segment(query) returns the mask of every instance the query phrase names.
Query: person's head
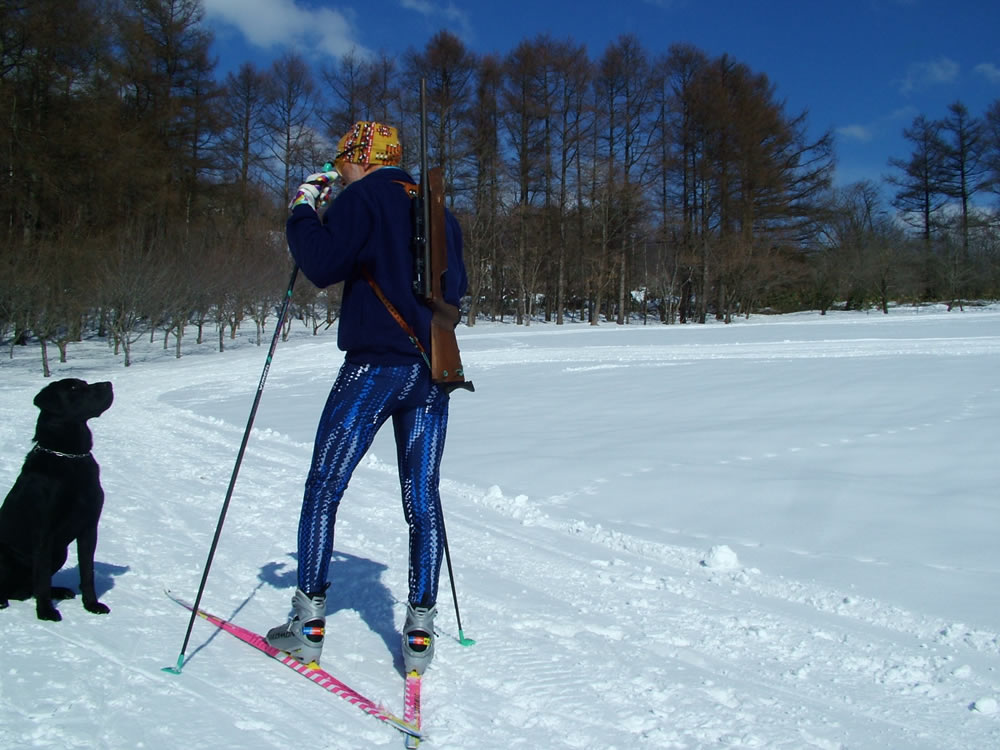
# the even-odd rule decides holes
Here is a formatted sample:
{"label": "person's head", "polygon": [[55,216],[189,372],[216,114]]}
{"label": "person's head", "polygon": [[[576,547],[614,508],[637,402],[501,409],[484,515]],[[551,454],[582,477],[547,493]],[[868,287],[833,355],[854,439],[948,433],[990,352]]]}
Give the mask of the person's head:
{"label": "person's head", "polygon": [[402,149],[396,128],[382,123],[371,121],[359,121],[339,140],[334,166],[348,184],[356,180],[373,170],[385,166],[397,166],[401,163]]}

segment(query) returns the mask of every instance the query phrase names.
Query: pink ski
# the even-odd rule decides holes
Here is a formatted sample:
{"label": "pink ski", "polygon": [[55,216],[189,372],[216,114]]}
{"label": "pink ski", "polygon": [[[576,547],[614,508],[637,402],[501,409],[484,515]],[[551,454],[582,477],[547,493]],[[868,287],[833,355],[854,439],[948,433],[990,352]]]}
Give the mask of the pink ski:
{"label": "pink ski", "polygon": [[[421,719],[420,693],[421,685],[421,675],[413,671],[407,674],[404,689],[404,721],[410,726],[420,731]],[[406,742],[405,747],[409,750],[415,750],[420,742],[420,734],[412,734],[405,738]]]}
{"label": "pink ski", "polygon": [[[330,692],[344,699],[368,714],[392,726],[417,741],[422,737],[419,728],[401,719],[339,680],[314,663],[307,665],[297,660],[287,653],[270,646],[262,636],[199,608],[196,614],[217,627],[270,656]],[[167,591],[167,596],[190,611],[194,611],[193,605],[179,598]]]}

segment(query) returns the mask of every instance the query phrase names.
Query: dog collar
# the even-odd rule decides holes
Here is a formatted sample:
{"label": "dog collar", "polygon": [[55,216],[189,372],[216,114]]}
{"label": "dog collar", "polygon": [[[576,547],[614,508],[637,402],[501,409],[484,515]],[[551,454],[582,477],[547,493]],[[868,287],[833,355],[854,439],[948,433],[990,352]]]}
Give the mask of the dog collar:
{"label": "dog collar", "polygon": [[73,454],[65,453],[46,448],[36,444],[34,450],[65,458],[80,459],[90,457],[91,453],[89,452],[85,454]]}

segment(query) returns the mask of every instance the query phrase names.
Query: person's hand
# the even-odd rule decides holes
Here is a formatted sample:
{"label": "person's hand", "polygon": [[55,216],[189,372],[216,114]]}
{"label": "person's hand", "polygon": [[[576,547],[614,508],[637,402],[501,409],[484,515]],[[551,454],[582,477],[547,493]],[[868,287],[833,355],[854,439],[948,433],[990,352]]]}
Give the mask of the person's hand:
{"label": "person's hand", "polygon": [[336,182],[339,177],[339,173],[334,169],[313,173],[306,178],[305,182],[322,186],[331,186]]}
{"label": "person's hand", "polygon": [[290,211],[299,205],[308,205],[315,211],[328,205],[332,187],[340,176],[335,169],[311,174],[307,177],[305,182],[300,185],[293,199],[289,205]]}
{"label": "person's hand", "polygon": [[330,170],[311,174],[306,179],[306,183],[316,185],[320,187],[320,192],[317,201],[317,206],[324,209],[329,203],[332,189],[340,177],[339,173],[335,169],[331,168]]}
{"label": "person's hand", "polygon": [[320,199],[321,193],[321,187],[308,182],[300,185],[293,199],[289,204],[289,210],[293,210],[300,205],[307,205],[315,211],[317,210],[317,203]]}

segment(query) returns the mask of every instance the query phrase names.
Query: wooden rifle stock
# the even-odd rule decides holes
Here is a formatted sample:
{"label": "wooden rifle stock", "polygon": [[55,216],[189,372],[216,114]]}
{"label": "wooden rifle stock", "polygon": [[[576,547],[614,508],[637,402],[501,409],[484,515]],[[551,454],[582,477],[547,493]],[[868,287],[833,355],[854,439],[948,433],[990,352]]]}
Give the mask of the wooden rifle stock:
{"label": "wooden rifle stock", "polygon": [[441,167],[427,169],[426,106],[425,82],[421,80],[421,168],[420,185],[414,208],[415,291],[432,310],[430,336],[430,363],[432,380],[450,391],[460,388],[475,391],[472,382],[465,379],[455,329],[460,319],[460,310],[446,301],[442,291],[442,277],[447,270],[448,258],[443,172]]}
{"label": "wooden rifle stock", "polygon": [[429,210],[428,266],[429,270],[429,294],[424,298],[432,312],[430,336],[431,350],[431,371],[434,382],[447,386],[449,390],[464,388],[473,392],[474,385],[465,379],[455,329],[460,319],[460,309],[445,301],[441,286],[442,275],[447,271],[447,241],[442,168],[437,167],[427,172],[425,199]]}

